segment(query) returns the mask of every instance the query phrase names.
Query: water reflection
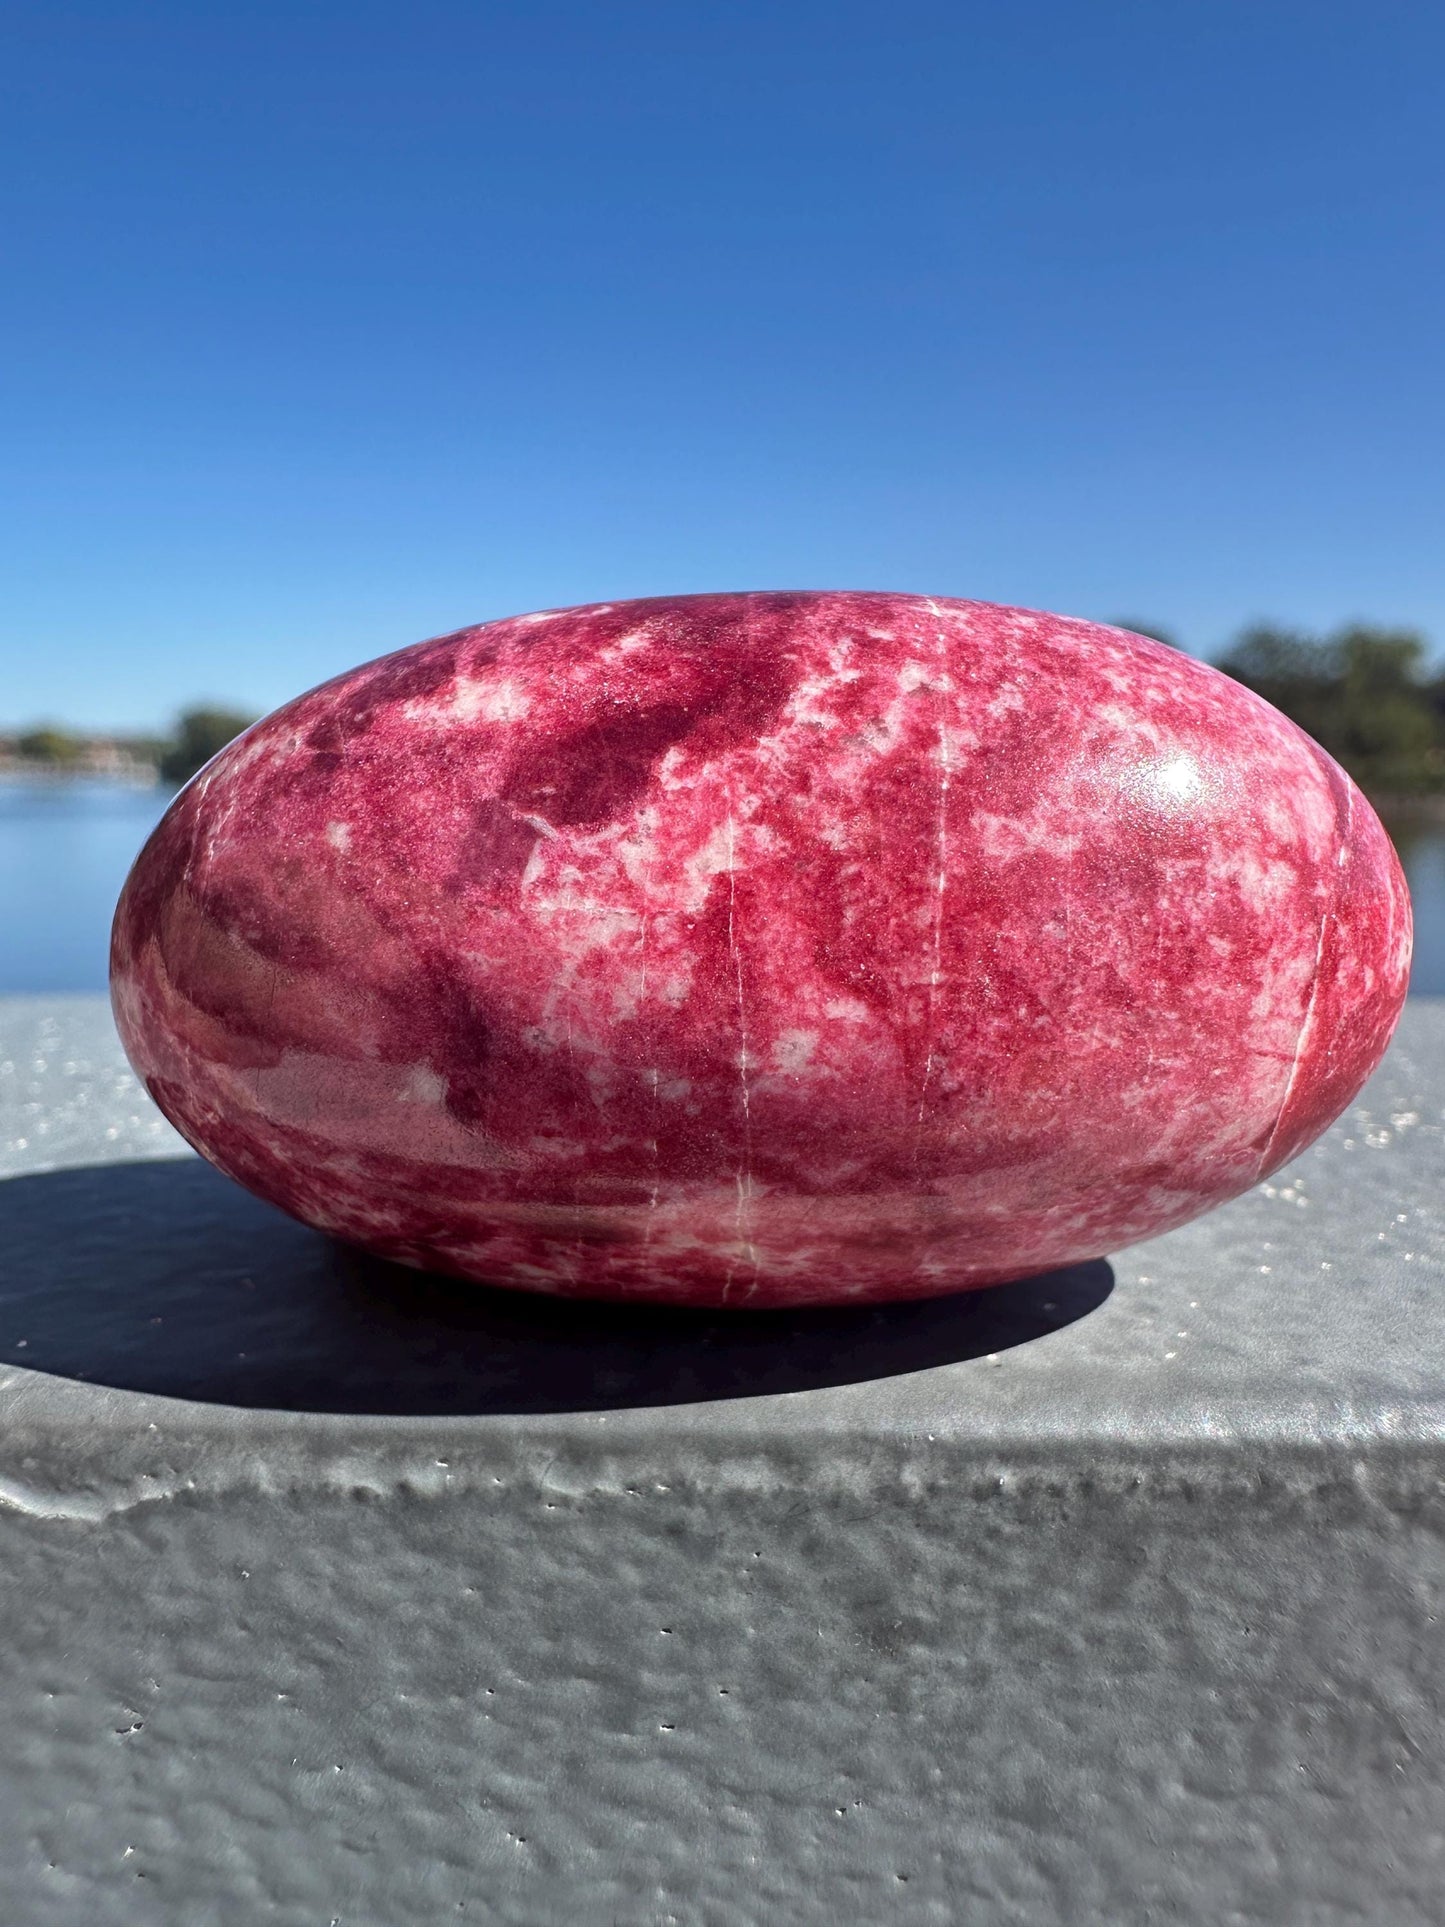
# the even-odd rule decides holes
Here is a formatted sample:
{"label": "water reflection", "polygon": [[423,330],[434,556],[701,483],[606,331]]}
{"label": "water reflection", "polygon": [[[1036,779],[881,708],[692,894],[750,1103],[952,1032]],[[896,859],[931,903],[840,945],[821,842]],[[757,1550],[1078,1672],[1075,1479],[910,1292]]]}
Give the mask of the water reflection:
{"label": "water reflection", "polygon": [[[105,988],[110,918],[130,863],[169,800],[170,791],[96,780],[73,779],[36,782],[0,781],[0,994],[99,991]],[[1416,950],[1412,992],[1445,996],[1445,814],[1422,810],[1387,818],[1410,883],[1416,915]],[[1168,772],[1169,785],[1188,782],[1188,771]]]}

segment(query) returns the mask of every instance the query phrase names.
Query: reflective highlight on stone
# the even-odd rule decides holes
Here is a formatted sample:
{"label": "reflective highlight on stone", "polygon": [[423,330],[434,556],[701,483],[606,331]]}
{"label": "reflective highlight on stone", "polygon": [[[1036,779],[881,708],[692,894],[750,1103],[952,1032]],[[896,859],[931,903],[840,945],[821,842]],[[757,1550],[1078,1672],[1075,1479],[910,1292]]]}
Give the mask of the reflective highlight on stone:
{"label": "reflective highlight on stone", "polygon": [[396,1260],[529,1290],[745,1306],[911,1297],[979,1286],[1102,1254],[1185,1221],[1290,1159],[1344,1108],[1383,1054],[1406,991],[1411,917],[1401,870],[1377,817],[1342,771],[1283,716],[1219,673],[1152,641],[1081,621],[989,605],[881,593],[708,595],[589,607],[504,620],[400,651],[305,694],[258,724],[181,792],[138,860],[116,913],[112,995],[126,1049],[164,1113],[218,1168],[308,1223]]}

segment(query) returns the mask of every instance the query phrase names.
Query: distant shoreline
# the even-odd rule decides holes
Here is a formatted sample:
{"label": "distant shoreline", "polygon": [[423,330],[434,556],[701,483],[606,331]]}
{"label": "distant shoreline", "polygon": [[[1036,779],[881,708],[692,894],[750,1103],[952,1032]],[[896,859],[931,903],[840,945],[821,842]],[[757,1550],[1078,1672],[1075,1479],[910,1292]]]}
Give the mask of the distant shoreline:
{"label": "distant shoreline", "polygon": [[111,787],[143,790],[176,788],[164,780],[154,765],[138,765],[131,769],[61,769],[14,761],[0,763],[0,784],[49,787],[77,784],[99,784]]}

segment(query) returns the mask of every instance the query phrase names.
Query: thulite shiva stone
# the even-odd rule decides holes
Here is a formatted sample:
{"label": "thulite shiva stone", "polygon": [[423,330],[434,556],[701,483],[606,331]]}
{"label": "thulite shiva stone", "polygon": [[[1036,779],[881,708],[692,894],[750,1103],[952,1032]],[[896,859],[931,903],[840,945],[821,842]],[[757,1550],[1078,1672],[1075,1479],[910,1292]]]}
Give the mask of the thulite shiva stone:
{"label": "thulite shiva stone", "polygon": [[886,593],[701,595],[590,607],[500,621],[398,652],[299,697],[251,729],[180,793],[133,868],[115,919],[112,994],[126,1050],[162,1110],[219,1169],[310,1224],[400,1261],[530,1290],[743,1306],[913,1297],[978,1286],[1096,1256],[1181,1223],[1285,1163],[1339,1114],[1381,1058],[1406,992],[1411,916],[1398,861],[1376,816],[1340,768],[1279,713],[1221,674],[1152,641],[1078,619]]}

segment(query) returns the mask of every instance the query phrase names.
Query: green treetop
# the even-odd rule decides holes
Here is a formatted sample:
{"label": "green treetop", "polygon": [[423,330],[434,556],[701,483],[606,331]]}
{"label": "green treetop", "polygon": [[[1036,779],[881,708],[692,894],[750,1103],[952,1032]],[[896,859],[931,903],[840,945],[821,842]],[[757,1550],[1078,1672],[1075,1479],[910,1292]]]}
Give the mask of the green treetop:
{"label": "green treetop", "polygon": [[177,720],[173,736],[164,748],[159,761],[160,772],[165,780],[178,784],[184,783],[256,719],[250,715],[217,707],[196,707],[183,712]]}

